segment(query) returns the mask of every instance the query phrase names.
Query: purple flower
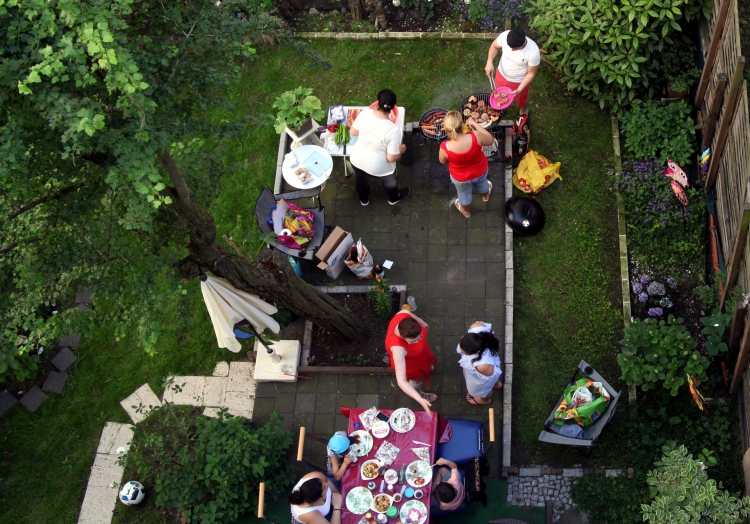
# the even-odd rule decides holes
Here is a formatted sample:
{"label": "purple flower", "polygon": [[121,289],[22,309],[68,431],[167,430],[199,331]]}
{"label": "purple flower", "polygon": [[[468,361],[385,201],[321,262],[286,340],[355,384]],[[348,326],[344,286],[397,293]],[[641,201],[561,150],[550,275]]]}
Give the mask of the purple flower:
{"label": "purple flower", "polygon": [[671,289],[672,288],[676,288],[677,284],[677,283],[676,279],[672,278],[668,278],[667,281],[667,282]]}
{"label": "purple flower", "polygon": [[651,317],[659,317],[663,315],[663,311],[662,308],[657,307],[655,308],[650,308],[648,311],[648,315]]}
{"label": "purple flower", "polygon": [[645,285],[649,283],[651,279],[646,275],[644,275],[640,277],[640,280],[641,284]]}
{"label": "purple flower", "polygon": [[648,301],[649,297],[649,296],[647,293],[643,292],[638,295],[639,302],[644,302],[644,303]]}
{"label": "purple flower", "polygon": [[638,282],[634,284],[632,288],[634,293],[637,294],[641,293],[643,290],[643,285]]}

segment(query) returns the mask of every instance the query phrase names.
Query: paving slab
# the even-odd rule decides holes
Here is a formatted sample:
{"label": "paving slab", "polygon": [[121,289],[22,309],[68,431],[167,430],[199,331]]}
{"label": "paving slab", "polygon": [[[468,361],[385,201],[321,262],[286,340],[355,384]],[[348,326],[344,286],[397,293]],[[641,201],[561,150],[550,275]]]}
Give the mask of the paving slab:
{"label": "paving slab", "polygon": [[75,347],[80,344],[82,336],[81,334],[70,334],[59,341],[58,344],[61,347],[66,347],[70,348]]}
{"label": "paving slab", "polygon": [[[125,399],[119,403],[130,417],[133,423],[137,423],[145,419],[152,409],[159,407],[162,403],[147,383],[146,383]],[[140,404],[143,408],[139,414],[138,410]]]}
{"label": "paving slab", "polygon": [[77,357],[71,349],[67,347],[63,347],[59,353],[51,359],[52,364],[61,372],[65,372],[69,367],[77,361]]}
{"label": "paving slab", "polygon": [[[123,468],[117,464],[117,456],[97,453],[91,471],[78,522],[80,524],[102,524],[110,522],[117,499],[120,484],[122,480]],[[109,487],[114,483],[117,487]]]}
{"label": "paving slab", "polygon": [[1,392],[0,393],[0,417],[4,416],[9,410],[19,403],[15,396],[6,390]]}
{"label": "paving slab", "polygon": [[253,378],[255,364],[251,362],[231,362],[229,365],[228,383],[226,389],[229,392],[243,392],[249,395],[254,395],[256,388],[256,382]]}
{"label": "paving slab", "polygon": [[34,413],[41,405],[46,399],[47,395],[37,386],[33,386],[20,400],[20,404],[27,408],[30,412]]}
{"label": "paving slab", "polygon": [[218,377],[227,377],[229,373],[229,366],[228,362],[223,361],[217,363],[213,372],[211,376]]}
{"label": "paving slab", "polygon": [[203,396],[207,377],[199,376],[178,376],[174,377],[173,385],[166,388],[164,392],[163,398],[165,402],[171,402],[177,405],[203,406]]}
{"label": "paving slab", "polygon": [[58,394],[62,394],[64,392],[67,382],[67,376],[63,373],[52,371],[49,374],[42,387],[42,390],[46,392],[50,392]]}

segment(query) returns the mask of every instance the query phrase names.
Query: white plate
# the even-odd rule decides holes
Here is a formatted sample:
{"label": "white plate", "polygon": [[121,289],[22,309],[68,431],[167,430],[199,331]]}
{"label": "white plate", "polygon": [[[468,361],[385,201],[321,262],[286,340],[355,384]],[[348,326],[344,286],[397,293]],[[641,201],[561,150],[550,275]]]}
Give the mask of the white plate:
{"label": "white plate", "polygon": [[415,426],[416,420],[415,414],[408,408],[399,408],[393,412],[390,418],[390,424],[393,430],[399,433],[405,433],[411,430]]}
{"label": "white plate", "polygon": [[362,430],[358,430],[351,433],[349,437],[360,436],[360,442],[352,444],[351,443],[350,450],[351,453],[358,457],[364,457],[369,453],[373,446],[373,440],[371,435],[366,431]]}
{"label": "white plate", "polygon": [[386,421],[378,420],[373,426],[371,430],[373,436],[377,438],[385,438],[390,432],[390,427]]}
{"label": "white plate", "polygon": [[[393,500],[391,496],[385,493],[379,493],[375,495],[374,494],[373,499],[371,505],[371,509],[376,512],[379,513],[385,513],[390,506],[393,505]],[[379,498],[385,497],[388,499],[389,503],[387,507],[383,510],[378,510],[375,506],[375,502],[379,497],[381,497]]]}
{"label": "white plate", "polygon": [[363,514],[370,510],[373,498],[372,492],[364,486],[359,486],[352,489],[347,493],[345,501],[347,509],[351,514]]}
{"label": "white plate", "polygon": [[[401,521],[405,524],[423,524],[428,517],[427,508],[424,503],[418,500],[410,500],[402,505],[399,516]],[[409,520],[408,517],[409,511],[413,509],[418,510],[421,516],[418,520]]]}
{"label": "white plate", "polygon": [[[379,468],[379,464],[377,460],[367,460],[361,465],[360,470],[360,474],[362,479],[364,480],[371,481],[375,479],[379,476],[379,472],[377,472],[377,468]],[[374,465],[376,469],[376,475],[372,477],[368,477],[364,475],[364,468],[369,464],[374,464]]]}
{"label": "white plate", "polygon": [[386,483],[391,485],[396,483],[398,480],[398,473],[396,470],[392,469],[388,469],[388,470],[384,472],[384,478],[386,482]]}
{"label": "white plate", "polygon": [[[428,484],[432,477],[432,470],[429,463],[424,461],[418,460],[420,461],[415,461],[408,465],[405,472],[405,479],[409,485],[415,488],[421,488]],[[423,482],[417,482],[417,478],[422,478]]]}

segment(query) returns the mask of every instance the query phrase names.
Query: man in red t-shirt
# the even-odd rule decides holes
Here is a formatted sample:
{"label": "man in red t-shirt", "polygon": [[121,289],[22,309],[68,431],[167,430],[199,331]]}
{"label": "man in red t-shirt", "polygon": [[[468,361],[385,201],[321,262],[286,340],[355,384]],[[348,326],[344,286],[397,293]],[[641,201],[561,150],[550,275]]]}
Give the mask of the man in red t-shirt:
{"label": "man in red t-shirt", "polygon": [[438,398],[436,394],[421,391],[422,385],[426,383],[429,386],[431,372],[436,368],[437,361],[427,342],[428,324],[408,310],[402,310],[394,316],[389,325],[385,341],[386,350],[389,356],[391,368],[395,371],[398,383],[402,391],[418,402],[431,417],[430,405]]}

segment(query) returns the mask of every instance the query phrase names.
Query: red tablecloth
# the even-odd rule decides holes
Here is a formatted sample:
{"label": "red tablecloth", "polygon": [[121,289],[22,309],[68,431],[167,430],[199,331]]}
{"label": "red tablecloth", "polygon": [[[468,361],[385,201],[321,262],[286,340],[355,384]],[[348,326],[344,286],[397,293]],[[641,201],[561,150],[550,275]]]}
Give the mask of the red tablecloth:
{"label": "red tablecloth", "polygon": [[[350,464],[342,478],[341,491],[344,498],[350,489],[359,486],[367,486],[367,481],[363,480],[360,473],[360,468],[363,462],[374,458],[375,454],[385,439],[400,449],[399,453],[394,462],[389,467],[399,472],[402,465],[407,465],[419,459],[410,448],[425,446],[414,443],[414,440],[430,444],[430,464],[434,463],[437,444],[438,422],[438,416],[434,411],[432,420],[424,411],[415,411],[416,421],[415,427],[407,433],[398,433],[392,430],[384,439],[373,437],[374,442],[372,450],[364,457],[360,457],[357,463]],[[364,515],[354,515],[348,511],[344,500],[342,507],[342,524],[358,524]],[[367,409],[351,408],[349,412],[349,422],[348,429],[349,435],[357,429],[354,424],[360,422],[359,415]],[[422,500],[427,508],[429,515],[431,490],[434,479],[422,489],[425,494]],[[376,479],[377,488],[374,493],[378,494],[382,475]],[[401,506],[410,499],[404,498],[401,502],[394,505],[400,510]],[[399,521],[399,517],[389,519],[389,524],[393,524]],[[383,413],[390,416],[393,410],[380,409]],[[396,484],[396,489],[400,492],[401,486]],[[366,429],[362,425],[359,429]]]}

